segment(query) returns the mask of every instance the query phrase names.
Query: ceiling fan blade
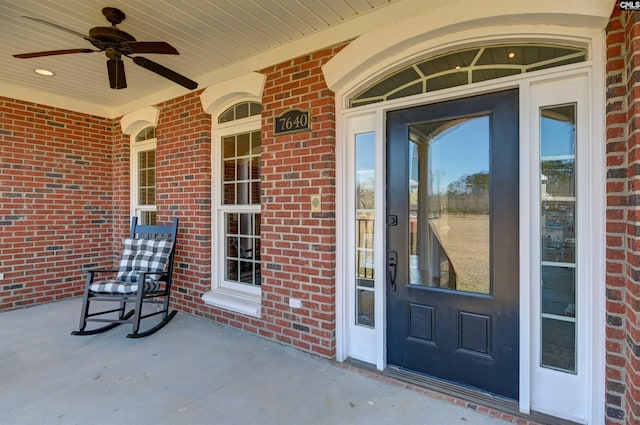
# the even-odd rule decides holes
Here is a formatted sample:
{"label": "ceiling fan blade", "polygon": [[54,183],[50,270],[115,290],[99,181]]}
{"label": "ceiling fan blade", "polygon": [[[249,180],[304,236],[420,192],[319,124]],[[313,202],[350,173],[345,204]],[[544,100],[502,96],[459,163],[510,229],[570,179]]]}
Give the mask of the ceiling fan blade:
{"label": "ceiling fan blade", "polygon": [[110,86],[113,89],[121,89],[127,87],[124,66],[123,60],[109,59],[107,62],[108,73]]}
{"label": "ceiling fan blade", "polygon": [[15,58],[19,58],[23,59],[39,57],[48,56],[68,54],[81,53],[91,53],[99,51],[95,50],[86,48],[79,48],[77,49],[70,49],[49,51],[37,52],[21,54],[17,54],[13,55]]}
{"label": "ceiling fan blade", "polygon": [[131,49],[132,53],[148,53],[165,54],[169,54],[178,55],[179,53],[174,47],[169,44],[165,42],[141,42],[136,41],[132,42],[128,42],[122,43]]}
{"label": "ceiling fan blade", "polygon": [[188,89],[192,90],[198,87],[198,83],[159,64],[145,58],[141,57],[134,57],[133,60],[136,64],[151,71],[168,79]]}
{"label": "ceiling fan blade", "polygon": [[42,19],[26,16],[21,16],[24,18],[28,19],[47,25],[51,26],[58,29],[77,36],[85,39],[89,41],[93,40],[92,39],[86,35],[76,31],[67,28],[54,23],[52,23]]}

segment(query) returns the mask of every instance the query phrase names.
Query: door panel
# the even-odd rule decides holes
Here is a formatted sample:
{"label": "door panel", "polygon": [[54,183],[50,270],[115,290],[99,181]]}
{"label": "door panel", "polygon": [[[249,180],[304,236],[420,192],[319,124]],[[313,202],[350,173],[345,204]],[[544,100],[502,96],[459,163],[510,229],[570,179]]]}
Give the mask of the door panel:
{"label": "door panel", "polygon": [[390,112],[387,117],[387,239],[390,262],[387,303],[387,363],[514,399],[518,398],[518,93],[513,90]]}

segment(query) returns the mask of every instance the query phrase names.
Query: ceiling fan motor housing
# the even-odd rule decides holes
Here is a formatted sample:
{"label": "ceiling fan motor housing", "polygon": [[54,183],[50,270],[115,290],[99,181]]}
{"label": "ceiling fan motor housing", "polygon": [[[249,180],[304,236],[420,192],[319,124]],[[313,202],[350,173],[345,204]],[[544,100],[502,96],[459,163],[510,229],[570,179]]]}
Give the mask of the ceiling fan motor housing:
{"label": "ceiling fan motor housing", "polygon": [[124,46],[122,43],[137,41],[134,37],[127,33],[115,27],[94,27],[89,30],[89,35],[90,41],[97,49],[103,50],[107,47],[114,47],[120,50],[123,50],[123,53],[127,54],[126,49],[126,43]]}

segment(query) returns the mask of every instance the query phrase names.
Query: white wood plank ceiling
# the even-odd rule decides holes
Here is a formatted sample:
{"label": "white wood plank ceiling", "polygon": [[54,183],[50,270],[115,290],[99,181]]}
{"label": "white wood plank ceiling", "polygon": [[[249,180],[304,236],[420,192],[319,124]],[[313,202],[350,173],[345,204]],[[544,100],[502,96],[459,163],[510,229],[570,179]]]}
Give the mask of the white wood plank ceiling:
{"label": "white wood plank ceiling", "polygon": [[[416,4],[410,0],[103,0],[0,0],[0,38],[2,45],[0,60],[0,95],[31,100],[35,96],[41,103],[74,109],[109,116],[158,99],[180,95],[188,90],[124,58],[128,88],[120,90],[109,89],[105,53],[73,54],[25,59],[13,58],[13,54],[77,48],[93,48],[89,42],[73,34],[23,17],[27,16],[42,19],[86,35],[92,27],[110,26],[100,10],[106,6],[119,8],[127,17],[118,27],[141,41],[166,41],[179,51],[180,56],[153,54],[142,55],[198,82],[201,88],[233,76],[244,65],[246,72],[259,70],[255,67],[271,65],[274,60],[282,60],[353,37],[379,23],[412,13],[402,3]],[[46,68],[56,73],[54,77],[44,77],[32,72],[36,68]]]}

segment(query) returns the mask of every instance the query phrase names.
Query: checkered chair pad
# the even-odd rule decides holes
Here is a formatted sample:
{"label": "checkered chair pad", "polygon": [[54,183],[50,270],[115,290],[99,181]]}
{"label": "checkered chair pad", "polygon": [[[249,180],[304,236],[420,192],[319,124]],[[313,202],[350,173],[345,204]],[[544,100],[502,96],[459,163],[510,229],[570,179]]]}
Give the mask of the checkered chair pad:
{"label": "checkered chair pad", "polygon": [[[133,294],[137,293],[139,285],[138,283],[133,283],[114,280],[109,280],[105,281],[97,282],[90,285],[90,291],[94,293],[113,294]],[[158,281],[154,280],[146,279],[145,288],[145,292],[152,292],[160,289],[160,285]]]}
{"label": "checkered chair pad", "polygon": [[[128,238],[124,240],[123,251],[118,270],[117,278],[114,280],[109,280],[92,283],[90,286],[90,291],[96,293],[125,294],[132,294],[137,293],[139,286],[139,279],[140,272],[153,272],[160,273],[165,271],[173,246],[173,241],[163,240],[134,239]],[[160,284],[159,282],[160,274],[150,274],[146,276],[144,284],[145,292],[156,291],[160,289]]]}
{"label": "checkered chair pad", "polygon": [[[124,246],[121,260],[119,266],[117,280],[124,282],[134,283],[137,282],[139,271],[158,272],[164,272],[173,246],[172,241],[164,240],[132,239],[128,238],[124,240]],[[147,280],[158,280],[161,276],[158,274],[147,275]]]}

